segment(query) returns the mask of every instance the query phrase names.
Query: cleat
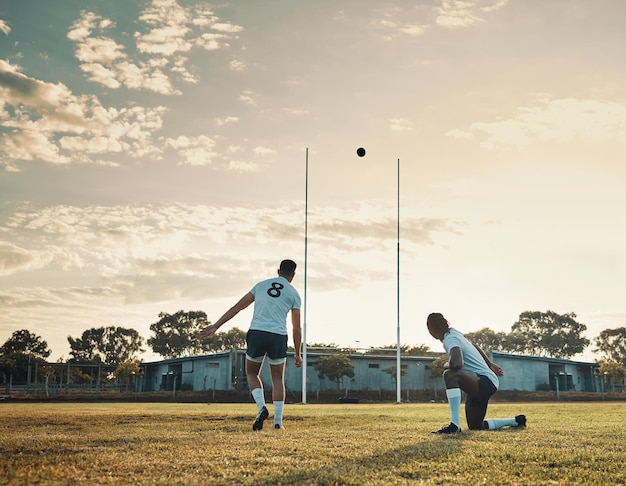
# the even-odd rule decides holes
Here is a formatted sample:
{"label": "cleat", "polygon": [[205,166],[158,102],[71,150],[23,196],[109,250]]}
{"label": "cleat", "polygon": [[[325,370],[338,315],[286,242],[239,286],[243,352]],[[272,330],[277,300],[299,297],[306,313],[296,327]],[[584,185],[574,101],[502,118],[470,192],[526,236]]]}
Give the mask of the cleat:
{"label": "cleat", "polygon": [[519,428],[520,427],[525,427],[526,425],[526,416],[522,414],[523,415],[519,415],[515,416],[515,420],[517,423]]}
{"label": "cleat", "polygon": [[253,430],[256,431],[262,430],[264,420],[268,418],[269,414],[268,410],[264,405],[257,415],[252,427]]}
{"label": "cleat", "polygon": [[281,424],[274,424],[274,429],[279,430],[285,430],[284,426]]}
{"label": "cleat", "polygon": [[450,424],[441,428],[440,430],[431,432],[434,434],[457,434],[461,433],[461,428],[451,422]]}

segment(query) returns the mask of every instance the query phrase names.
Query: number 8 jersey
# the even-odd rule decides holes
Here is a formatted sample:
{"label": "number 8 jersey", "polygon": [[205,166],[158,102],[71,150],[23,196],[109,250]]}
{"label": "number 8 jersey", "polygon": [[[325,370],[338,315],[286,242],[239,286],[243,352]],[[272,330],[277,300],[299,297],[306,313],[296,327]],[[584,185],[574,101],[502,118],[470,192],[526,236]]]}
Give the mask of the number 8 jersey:
{"label": "number 8 jersey", "polygon": [[259,282],[254,286],[250,292],[254,295],[255,300],[254,309],[250,330],[259,330],[284,335],[288,334],[286,322],[287,316],[292,309],[300,309],[301,305],[301,300],[297,291],[289,282],[286,278],[280,276]]}

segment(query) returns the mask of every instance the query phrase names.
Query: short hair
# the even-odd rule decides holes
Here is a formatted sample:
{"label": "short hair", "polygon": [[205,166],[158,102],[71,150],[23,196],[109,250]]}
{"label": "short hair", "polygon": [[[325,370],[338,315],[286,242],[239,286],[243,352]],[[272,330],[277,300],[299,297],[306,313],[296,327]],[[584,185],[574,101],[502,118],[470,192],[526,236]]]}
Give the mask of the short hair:
{"label": "short hair", "polygon": [[289,276],[294,274],[297,267],[297,265],[294,261],[289,259],[284,259],[286,260],[281,261],[279,268],[279,272],[281,275],[285,275]]}
{"label": "short hair", "polygon": [[449,323],[441,313],[431,313],[427,319],[427,328],[437,330],[441,332],[446,332],[450,329]]}

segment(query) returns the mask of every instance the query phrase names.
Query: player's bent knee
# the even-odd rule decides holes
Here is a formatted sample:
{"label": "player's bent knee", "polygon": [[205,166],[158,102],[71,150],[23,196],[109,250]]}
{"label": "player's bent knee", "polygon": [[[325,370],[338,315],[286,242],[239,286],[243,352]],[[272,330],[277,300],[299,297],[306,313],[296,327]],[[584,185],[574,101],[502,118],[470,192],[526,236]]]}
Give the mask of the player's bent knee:
{"label": "player's bent knee", "polygon": [[456,379],[456,374],[453,370],[447,369],[443,372],[443,378],[446,385],[447,386],[452,384],[456,384],[457,380]]}

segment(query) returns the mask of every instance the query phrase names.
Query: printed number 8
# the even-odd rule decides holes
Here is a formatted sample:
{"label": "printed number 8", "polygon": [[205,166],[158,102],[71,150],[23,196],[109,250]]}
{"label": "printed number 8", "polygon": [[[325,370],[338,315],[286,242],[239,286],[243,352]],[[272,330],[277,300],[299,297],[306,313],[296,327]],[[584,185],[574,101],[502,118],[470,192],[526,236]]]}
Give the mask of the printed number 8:
{"label": "printed number 8", "polygon": [[273,282],[271,288],[267,290],[267,294],[272,297],[276,298],[280,297],[281,293],[280,291],[284,288],[284,285],[278,282]]}

